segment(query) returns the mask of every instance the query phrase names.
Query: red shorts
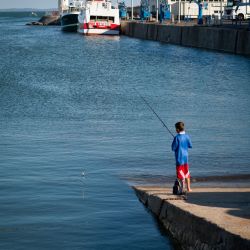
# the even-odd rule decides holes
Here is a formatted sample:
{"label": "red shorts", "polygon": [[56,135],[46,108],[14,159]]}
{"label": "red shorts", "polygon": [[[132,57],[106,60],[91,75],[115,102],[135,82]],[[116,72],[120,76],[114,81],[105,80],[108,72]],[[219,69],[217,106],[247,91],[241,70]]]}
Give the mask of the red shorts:
{"label": "red shorts", "polygon": [[176,166],[176,168],[177,178],[181,180],[183,180],[187,178],[190,178],[189,167],[189,166],[187,163],[182,165]]}

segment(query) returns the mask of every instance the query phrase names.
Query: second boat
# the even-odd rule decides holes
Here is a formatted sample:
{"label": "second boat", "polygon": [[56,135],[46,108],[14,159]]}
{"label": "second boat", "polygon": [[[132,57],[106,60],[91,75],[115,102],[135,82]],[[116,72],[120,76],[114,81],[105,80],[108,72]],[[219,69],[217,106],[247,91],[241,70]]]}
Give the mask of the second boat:
{"label": "second boat", "polygon": [[80,13],[81,9],[83,6],[83,1],[75,0],[70,0],[68,4],[68,5],[64,6],[66,7],[63,11],[61,17],[61,27],[62,31],[75,32],[77,32],[78,26],[78,16]]}
{"label": "second boat", "polygon": [[119,9],[112,6],[112,5],[110,0],[87,0],[85,6],[81,11],[79,15],[79,23],[78,32],[87,35],[119,35],[120,29]]}

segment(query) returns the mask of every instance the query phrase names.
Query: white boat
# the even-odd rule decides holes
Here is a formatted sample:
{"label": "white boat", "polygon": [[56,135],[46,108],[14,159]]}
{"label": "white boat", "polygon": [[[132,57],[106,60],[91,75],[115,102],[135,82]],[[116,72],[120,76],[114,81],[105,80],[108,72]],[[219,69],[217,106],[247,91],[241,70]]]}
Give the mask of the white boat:
{"label": "white boat", "polygon": [[113,7],[110,0],[87,0],[84,7],[78,17],[79,23],[78,32],[87,35],[119,35],[120,31],[119,9]]}
{"label": "white boat", "polygon": [[64,8],[66,8],[62,11],[61,18],[61,25],[62,31],[76,32],[78,27],[78,16],[80,13],[80,11],[83,6],[83,1],[77,0],[69,0],[68,5],[65,6]]}

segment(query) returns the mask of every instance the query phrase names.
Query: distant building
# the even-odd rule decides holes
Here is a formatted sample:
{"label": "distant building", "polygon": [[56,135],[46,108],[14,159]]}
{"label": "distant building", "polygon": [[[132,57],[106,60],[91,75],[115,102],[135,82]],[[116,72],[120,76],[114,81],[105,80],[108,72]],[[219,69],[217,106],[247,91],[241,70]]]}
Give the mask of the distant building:
{"label": "distant building", "polygon": [[[163,2],[167,4],[170,6],[170,12],[177,18],[179,14],[179,5],[180,7],[180,13],[181,19],[188,18],[197,18],[198,16],[198,2],[194,1],[180,0],[180,6],[178,0],[167,0]],[[206,1],[202,1],[201,3],[203,6],[203,16],[209,16],[220,19],[224,12],[224,10],[227,5],[227,0],[221,0],[223,1],[215,0],[210,0]],[[156,12],[157,0],[148,0],[148,2],[152,15],[155,16]],[[161,1],[159,0],[158,3],[160,6]]]}
{"label": "distant building", "polygon": [[58,0],[58,9],[59,13],[63,13],[64,11],[68,9],[69,4],[69,0]]}

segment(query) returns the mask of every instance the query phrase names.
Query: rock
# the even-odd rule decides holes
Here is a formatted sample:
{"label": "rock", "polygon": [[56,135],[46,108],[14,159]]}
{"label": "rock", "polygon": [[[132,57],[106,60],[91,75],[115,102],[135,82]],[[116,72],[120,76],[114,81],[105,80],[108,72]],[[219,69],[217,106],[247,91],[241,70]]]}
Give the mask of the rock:
{"label": "rock", "polygon": [[35,21],[34,21],[30,23],[25,24],[28,25],[38,25],[42,26],[43,24],[43,23]]}
{"label": "rock", "polygon": [[53,25],[60,25],[60,16],[51,15],[48,15],[41,17],[40,20],[25,24],[28,25],[38,25],[42,26]]}
{"label": "rock", "polygon": [[38,22],[44,23],[42,24],[44,25],[60,25],[60,16],[48,15],[46,16],[41,17],[41,18]]}

